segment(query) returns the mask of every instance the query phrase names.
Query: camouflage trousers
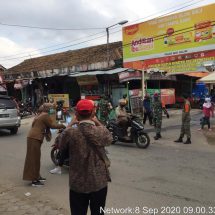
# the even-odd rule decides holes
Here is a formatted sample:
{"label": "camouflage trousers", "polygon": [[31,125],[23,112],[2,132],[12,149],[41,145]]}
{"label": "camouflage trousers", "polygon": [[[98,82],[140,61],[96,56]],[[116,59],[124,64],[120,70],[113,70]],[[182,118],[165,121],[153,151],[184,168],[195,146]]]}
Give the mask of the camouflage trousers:
{"label": "camouflage trousers", "polygon": [[181,133],[180,136],[181,137],[183,138],[185,134],[187,137],[187,138],[191,138],[190,124],[190,120],[191,120],[189,116],[188,118],[184,119],[182,119]]}
{"label": "camouflage trousers", "polygon": [[163,118],[158,117],[154,117],[153,120],[154,125],[156,134],[160,134],[161,133],[162,119]]}

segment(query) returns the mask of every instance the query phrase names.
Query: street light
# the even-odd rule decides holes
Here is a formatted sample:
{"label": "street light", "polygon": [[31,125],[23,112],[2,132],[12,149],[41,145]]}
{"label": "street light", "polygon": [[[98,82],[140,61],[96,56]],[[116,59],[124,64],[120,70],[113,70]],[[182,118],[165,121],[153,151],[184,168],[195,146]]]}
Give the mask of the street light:
{"label": "street light", "polygon": [[107,38],[107,59],[108,69],[109,67],[109,61],[110,57],[109,46],[109,28],[110,28],[117,25],[123,25],[127,23],[128,21],[127,20],[123,20],[123,21],[117,23],[106,28]]}

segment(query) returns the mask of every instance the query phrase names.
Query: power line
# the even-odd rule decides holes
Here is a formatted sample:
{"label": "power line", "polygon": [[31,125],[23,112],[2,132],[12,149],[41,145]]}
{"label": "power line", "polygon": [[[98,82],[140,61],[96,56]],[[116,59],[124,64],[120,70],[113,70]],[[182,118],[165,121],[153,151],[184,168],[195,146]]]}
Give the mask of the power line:
{"label": "power line", "polygon": [[[184,33],[187,33],[195,31],[195,29],[192,25],[192,27],[189,27],[181,29],[178,30],[173,33],[172,36],[175,36],[180,35]],[[164,39],[165,36],[167,36],[166,34],[162,34],[160,35],[155,36],[153,37],[152,35],[151,39],[152,37],[154,41]],[[130,45],[133,43],[126,43],[128,44],[124,44],[123,47],[125,47]],[[209,25],[212,27],[215,26],[215,21],[212,21],[214,24]]]}
{"label": "power line", "polygon": [[[76,41],[83,39],[87,38],[86,37],[82,37],[84,38],[81,38],[71,41],[55,45],[39,49],[36,50],[31,52],[32,53],[42,50],[51,48],[57,46],[63,45]],[[175,6],[164,10],[158,13],[161,13],[169,10],[182,5],[193,2],[194,1],[196,0],[191,0],[191,1],[178,5]],[[0,58],[1,59],[7,58],[7,57],[11,58],[11,57],[19,55],[27,54],[30,52],[22,52],[24,53],[20,53],[12,55],[1,57]],[[104,31],[97,33],[87,36],[89,37],[100,34],[100,33],[104,33],[102,32]],[[148,18],[152,16],[157,15],[157,12],[156,14],[152,14],[148,16],[144,17],[147,18]],[[132,22],[132,23],[142,19],[145,19],[143,18],[136,20]],[[160,15],[163,16],[168,14],[162,14],[164,15]],[[113,29],[120,27],[118,26],[114,28]],[[197,2],[194,4],[199,3],[199,1]],[[200,0],[203,1],[205,0]],[[190,6],[189,4],[188,6]],[[170,13],[172,13],[171,11]],[[181,8],[180,9],[181,11]]]}
{"label": "power line", "polygon": [[[196,30],[194,26],[190,26],[192,27],[188,27],[186,28],[180,29],[174,32],[175,33],[171,36],[175,36],[180,35],[186,33],[192,32]],[[163,37],[167,35],[165,34],[159,34],[161,35],[157,35],[151,38],[153,38],[153,41],[161,40],[165,38]],[[106,53],[106,50],[98,50],[92,53],[92,55],[96,55],[94,54],[97,52],[100,54]],[[132,44],[130,43],[126,43],[128,44],[125,44],[121,46],[118,47],[120,48],[126,47]],[[210,21],[214,24],[211,24],[211,27],[215,26],[215,21]],[[118,31],[114,31],[116,32],[112,32],[114,33],[118,33]],[[110,50],[114,49],[113,48],[111,49]],[[113,47],[115,48],[117,47]]]}
{"label": "power line", "polygon": [[25,28],[33,29],[48,30],[63,31],[77,31],[88,30],[92,30],[105,29],[100,27],[101,28],[59,28],[45,27],[35,26],[23,25],[15,24],[11,24],[0,22],[0,25],[12,27],[16,27]]}
{"label": "power line", "polygon": [[[174,10],[169,12],[156,17],[152,19],[146,20],[144,20],[144,22],[160,18],[171,14],[175,12],[179,11],[183,9],[197,4],[206,0],[200,0],[198,1],[193,3],[180,8]],[[129,24],[133,23],[137,23],[135,22],[143,19],[145,18],[140,18],[142,19],[138,19],[129,23]],[[145,17],[146,18],[148,18],[156,14],[158,13],[156,13]],[[191,0],[190,2],[186,2],[189,3],[194,1],[196,0]],[[185,4],[184,2],[182,5]],[[166,11],[165,9],[163,12]],[[168,8],[167,10],[169,10]]]}
{"label": "power line", "polygon": [[[196,30],[194,26],[190,26],[192,27],[188,27],[181,29],[177,30],[171,35],[174,36],[180,35],[182,34],[192,32]],[[152,39],[153,37],[153,41],[155,41],[163,39],[168,35],[166,34],[162,34],[155,36],[151,36]],[[123,47],[121,48],[129,46],[133,43],[129,43],[125,44],[121,45],[123,46],[118,46],[120,47],[118,48]],[[215,26],[215,20],[210,22],[212,22],[212,24],[210,25],[211,27]],[[114,31],[116,32],[112,32],[114,33],[118,33],[118,31]],[[103,53],[107,52],[105,51],[103,52],[101,53]]]}
{"label": "power line", "polygon": [[[81,40],[86,38],[86,37],[85,35],[84,37],[75,39],[71,41],[66,42],[55,45],[53,45],[46,47],[35,50],[30,52],[31,53],[37,52],[38,51],[47,49],[58,46],[64,45],[72,42]],[[21,52],[23,53],[18,53],[13,55],[3,56],[5,57],[0,57],[0,59],[6,60],[8,60],[3,58],[10,58],[16,56],[25,54],[29,54],[29,52]],[[104,31],[100,31],[100,32],[89,35],[87,37],[90,37],[98,35],[104,33]]]}
{"label": "power line", "polygon": [[[101,36],[88,40],[66,46],[55,49],[49,50],[50,51],[41,52],[40,54],[42,54],[59,50],[67,48],[78,45],[91,41],[96,39],[101,38],[106,36],[106,34],[102,36]],[[196,2],[185,6],[174,10],[174,11],[169,12],[158,17],[155,18],[157,18],[165,16],[169,14],[185,8],[199,3],[200,2],[204,1],[206,0],[203,0]],[[4,61],[8,61],[13,60],[20,59],[28,57],[29,56],[24,56],[15,58],[4,59]],[[57,46],[62,45],[67,43],[62,43],[62,44],[50,46],[50,47],[39,49],[32,52],[35,52],[41,50],[48,49],[52,47],[53,47]],[[89,37],[97,35],[102,33],[104,32],[100,32],[87,36]],[[9,55],[11,56],[6,56],[8,57],[17,56],[15,55]],[[116,33],[122,31],[120,30],[117,31],[113,33]],[[75,40],[73,40],[73,42],[78,40],[82,40],[80,39],[82,38]],[[22,54],[28,53],[30,52],[24,52]],[[194,1],[194,0],[191,1],[187,3],[190,3]],[[39,55],[37,54],[32,55],[34,56]],[[1,58],[6,58],[4,57],[0,57]],[[183,5],[186,3],[181,4]],[[145,17],[148,18],[149,16]],[[83,40],[85,38],[84,36]],[[66,42],[69,43],[71,42]],[[19,55],[20,55],[20,54],[16,54]],[[169,10],[168,8],[167,10]],[[164,11],[166,11],[165,9]],[[153,15],[149,15],[151,16]],[[137,21],[136,19],[135,21]],[[114,27],[113,29],[115,29]]]}
{"label": "power line", "polygon": [[[183,33],[187,33],[195,31],[194,27],[192,25],[191,27],[187,27],[187,28],[180,29],[174,32],[173,36],[175,36],[179,35]],[[166,34],[162,34],[152,37],[154,41],[163,39]],[[121,45],[117,47],[113,47],[116,48],[121,48],[126,47],[132,44],[130,43],[126,43],[128,44],[123,44],[121,47]],[[99,36],[99,37],[88,40],[88,42],[102,37],[104,36]],[[99,51],[100,55],[102,53],[106,53],[106,49],[105,51]],[[116,32],[112,32],[112,34],[118,33],[120,31],[114,31]],[[76,45],[77,44],[72,44],[74,45],[66,46],[69,47]],[[62,48],[57,48],[59,49],[55,49],[56,51],[62,49]],[[87,41],[83,41],[83,42],[78,43],[81,44]],[[19,58],[13,58],[13,60],[17,59],[21,59]],[[215,26],[215,24],[210,25],[213,26]],[[211,21],[214,23],[215,23],[215,21]],[[91,54],[95,54],[94,52]],[[64,46],[63,49],[64,48],[65,48]]]}
{"label": "power line", "polygon": [[[30,53],[33,53],[41,50],[48,49],[53,47],[62,45],[67,44],[71,42],[77,41],[83,39],[87,38],[85,37],[82,38],[68,42],[56,45],[50,46],[46,48],[44,48],[38,49]],[[7,60],[9,59],[5,59],[3,58],[8,58],[8,57],[10,58],[14,56],[25,54],[27,54],[30,52],[23,52],[23,53],[12,55],[7,56],[3,57],[0,57],[0,59]],[[88,36],[89,37],[97,35],[102,33],[104,32],[98,32],[100,33],[96,33]],[[188,5],[184,7],[183,8],[188,7],[195,4],[199,3],[200,1],[197,2],[196,2],[192,4]],[[164,11],[172,9],[179,6],[179,5],[172,7],[161,12],[165,12]],[[195,0],[190,0],[192,1],[181,4],[182,5],[193,2]],[[163,16],[164,16],[170,13],[172,13],[172,11],[166,14],[160,15]],[[156,14],[153,14],[149,16],[144,17],[147,18]],[[174,10],[174,12],[178,10],[181,10],[182,8],[178,8],[180,9]],[[50,50],[49,52],[52,52],[54,50]],[[20,57],[20,58],[24,58],[26,56],[22,57],[24,56]],[[112,29],[118,28],[118,26],[114,28]],[[48,53],[48,52],[48,51],[46,52],[42,52],[44,53]],[[138,21],[136,20],[132,22]],[[142,18],[140,19],[145,19],[143,18]],[[107,34],[103,35],[106,36],[106,35]],[[203,1],[205,0],[200,0]],[[121,31],[120,29],[119,31]]]}
{"label": "power line", "polygon": [[[201,2],[206,1],[204,0],[200,0],[196,2],[195,1],[197,0],[191,0],[191,1],[183,3],[183,4],[179,4],[170,8],[164,10],[158,13],[164,13],[162,12],[168,11],[176,7],[184,5],[184,4],[189,4],[184,6],[180,8],[176,8],[176,9],[167,13],[161,15],[154,18],[152,19],[162,18],[160,17],[166,16],[173,13],[181,10],[188,7],[192,6]],[[150,18],[152,16],[157,15],[157,13],[153,13],[155,14],[152,14],[143,18],[137,19],[131,22],[131,23],[129,24],[134,23],[143,19]],[[190,2],[194,2],[192,3]],[[190,5],[189,3],[191,3]],[[144,21],[146,21],[145,19]]]}
{"label": "power line", "polygon": [[[94,30],[103,29],[106,27],[88,28],[62,28],[46,27],[36,26],[26,25],[16,24],[12,24],[0,22],[0,25],[12,27],[17,27],[33,29],[48,30],[65,31],[72,31],[89,30]],[[145,18],[141,18],[133,21],[134,22],[147,18],[147,17],[143,17]],[[182,4],[186,4],[189,2],[185,2],[185,3],[178,5],[176,6],[184,5]],[[171,8],[167,9],[163,11],[166,11],[170,9],[173,9]],[[196,0],[194,0],[189,1],[192,2]],[[198,2],[204,1],[205,0],[202,0]],[[152,15],[154,15],[158,14],[156,13],[154,14]],[[149,17],[153,16],[151,15],[149,16],[148,17]],[[173,10],[171,13],[174,12]],[[184,8],[179,8],[182,9]],[[174,7],[176,7],[175,5]]]}
{"label": "power line", "polygon": [[[62,47],[48,51],[41,52],[40,54],[46,53],[59,50],[67,48],[78,45],[88,42],[98,39],[103,37],[105,36],[101,36],[87,40],[74,44]],[[28,55],[26,55],[26,56],[14,58],[7,59],[4,61],[7,61],[19,59],[28,57]],[[33,54],[35,55],[31,55],[31,56],[35,56],[39,54]]]}

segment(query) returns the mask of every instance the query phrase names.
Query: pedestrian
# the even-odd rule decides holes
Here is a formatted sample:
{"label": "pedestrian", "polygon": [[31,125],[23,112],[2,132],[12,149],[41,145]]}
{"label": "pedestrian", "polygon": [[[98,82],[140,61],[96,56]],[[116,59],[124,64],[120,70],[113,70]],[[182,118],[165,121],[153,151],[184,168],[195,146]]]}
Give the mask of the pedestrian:
{"label": "pedestrian", "polygon": [[109,101],[108,100],[107,96],[103,96],[105,95],[101,96],[101,98],[98,104],[98,108],[100,115],[99,119],[103,124],[107,124],[106,123],[108,119],[109,113],[111,109],[112,106],[111,105]]}
{"label": "pedestrian", "polygon": [[126,104],[127,105],[128,105],[128,101],[127,94],[124,94],[122,99],[124,99]]}
{"label": "pedestrian", "polygon": [[210,118],[211,116],[214,117],[214,108],[211,102],[211,99],[209,98],[205,98],[205,101],[203,105],[203,115],[204,115],[202,119],[201,120],[201,128],[197,130],[201,130],[203,129],[205,124],[208,125],[208,130],[211,131],[210,122]]}
{"label": "pedestrian", "polygon": [[162,137],[161,134],[162,118],[162,113],[163,111],[166,115],[168,119],[169,117],[169,115],[166,109],[164,103],[163,105],[160,99],[160,97],[158,93],[155,93],[153,97],[154,97],[153,106],[152,104],[153,116],[153,123],[155,128],[156,136],[153,138],[156,140],[160,139]]}
{"label": "pedestrian", "polygon": [[117,108],[115,109],[116,121],[120,128],[121,126],[122,130],[122,135],[124,139],[130,140],[130,137],[128,137],[128,133],[127,131],[129,124],[129,115],[126,110],[125,105],[126,107],[126,101],[124,99],[120,99],[119,102],[119,104]]}
{"label": "pedestrian", "polygon": [[185,94],[183,97],[184,97],[184,103],[182,111],[182,121],[180,137],[177,140],[173,141],[177,143],[181,143],[183,142],[183,138],[185,134],[187,137],[186,143],[185,141],[184,144],[191,144],[191,137],[190,124],[191,118],[190,113],[191,107],[190,103],[188,99],[188,95]]}
{"label": "pedestrian", "polygon": [[147,94],[144,98],[143,103],[144,110],[144,114],[143,123],[145,124],[148,117],[149,121],[149,124],[152,125],[152,112],[151,105],[150,96],[148,95]]}
{"label": "pedestrian", "polygon": [[70,195],[70,202],[71,214],[78,215],[86,215],[89,205],[92,215],[103,214],[102,207],[104,210],[107,193],[107,186],[110,179],[108,167],[110,164],[105,152],[105,147],[111,144],[113,139],[111,134],[106,127],[102,125],[98,119],[94,115],[94,106],[92,101],[84,99],[78,102],[76,108],[76,116],[79,123],[76,128],[72,127],[66,129],[62,138],[60,146],[60,151],[69,151],[69,173]]}
{"label": "pedestrian", "polygon": [[26,180],[31,181],[31,185],[36,187],[44,185],[43,183],[46,179],[40,176],[40,166],[41,150],[41,146],[45,137],[47,138],[46,139],[50,141],[50,128],[57,129],[64,128],[66,127],[62,124],[58,124],[54,123],[48,113],[53,104],[48,103],[44,103],[39,109],[39,113],[34,119],[30,130],[27,137],[27,150],[24,167],[23,176],[23,180]]}

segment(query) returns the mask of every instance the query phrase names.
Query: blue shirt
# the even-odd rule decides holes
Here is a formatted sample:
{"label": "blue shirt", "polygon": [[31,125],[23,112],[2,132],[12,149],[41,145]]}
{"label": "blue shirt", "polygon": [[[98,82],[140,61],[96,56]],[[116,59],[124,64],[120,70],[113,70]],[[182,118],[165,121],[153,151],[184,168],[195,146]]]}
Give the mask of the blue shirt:
{"label": "blue shirt", "polygon": [[143,106],[146,112],[150,112],[151,110],[151,104],[150,99],[144,99],[143,104]]}

